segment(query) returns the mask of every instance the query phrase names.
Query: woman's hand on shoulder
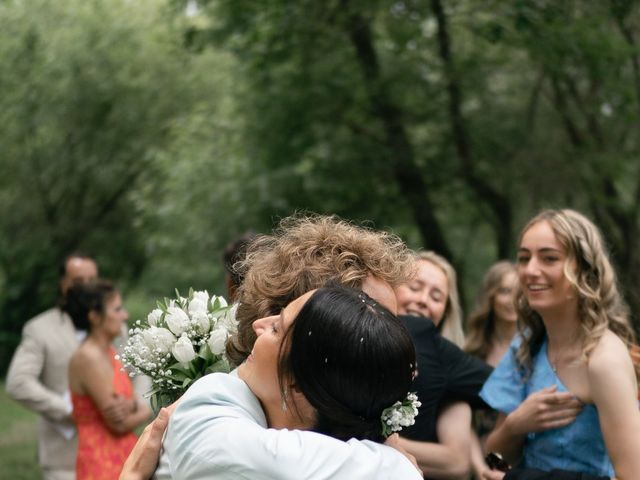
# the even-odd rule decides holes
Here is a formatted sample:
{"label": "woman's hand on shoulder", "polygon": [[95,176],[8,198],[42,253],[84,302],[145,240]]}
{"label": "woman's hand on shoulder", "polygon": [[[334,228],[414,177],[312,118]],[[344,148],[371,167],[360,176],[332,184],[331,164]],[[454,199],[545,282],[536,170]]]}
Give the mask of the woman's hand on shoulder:
{"label": "woman's hand on shoulder", "polygon": [[520,406],[508,415],[504,426],[515,435],[525,435],[531,432],[538,432],[563,427],[573,422],[582,409],[583,404],[569,392],[557,392],[557,385],[552,385],[528,396]]}
{"label": "woman's hand on shoulder", "polygon": [[147,480],[152,477],[159,460],[163,436],[168,424],[171,415],[177,404],[177,402],[168,407],[161,409],[156,419],[147,426],[144,430],[126,461],[120,475],[120,480]]}
{"label": "woman's hand on shoulder", "polygon": [[395,449],[405,456],[411,462],[421,475],[423,475],[422,471],[419,467],[416,458],[405,449],[403,448],[401,444],[399,435],[396,433],[389,436],[385,441],[385,445],[389,446]]}

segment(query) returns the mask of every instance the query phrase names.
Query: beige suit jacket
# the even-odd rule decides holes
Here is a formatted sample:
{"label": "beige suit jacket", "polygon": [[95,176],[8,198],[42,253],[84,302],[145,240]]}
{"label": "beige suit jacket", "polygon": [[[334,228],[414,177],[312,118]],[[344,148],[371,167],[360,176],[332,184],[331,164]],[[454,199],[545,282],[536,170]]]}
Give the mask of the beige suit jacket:
{"label": "beige suit jacket", "polygon": [[[69,316],[56,307],[46,311],[28,321],[23,328],[22,339],[13,356],[6,378],[6,388],[10,397],[40,415],[38,431],[38,453],[40,466],[46,471],[68,471],[74,474],[77,448],[77,435],[67,440],[54,425],[61,424],[73,428],[70,399],[64,399],[68,394],[68,365],[71,357],[79,344],[77,333]],[[150,381],[145,377],[137,377],[134,381],[134,387],[138,397],[150,387]],[[128,338],[127,326],[122,325],[122,335],[113,341],[119,353]]]}
{"label": "beige suit jacket", "polygon": [[40,465],[45,469],[74,471],[77,443],[76,435],[68,441],[53,425],[55,421],[72,426],[69,403],[65,399],[65,395],[68,391],[68,366],[70,358],[78,345],[76,332],[70,318],[58,308],[52,308],[28,321],[23,328],[22,339],[13,356],[6,378],[6,388],[9,395],[27,408],[40,414],[38,430],[38,452]]}

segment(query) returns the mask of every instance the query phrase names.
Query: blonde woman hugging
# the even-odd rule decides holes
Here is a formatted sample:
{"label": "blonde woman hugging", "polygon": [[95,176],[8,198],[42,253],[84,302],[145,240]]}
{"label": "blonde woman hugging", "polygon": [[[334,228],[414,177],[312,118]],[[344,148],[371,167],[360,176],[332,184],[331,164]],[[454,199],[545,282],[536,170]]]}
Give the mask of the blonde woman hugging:
{"label": "blonde woman hugging", "polygon": [[[519,332],[507,353],[482,389],[481,397],[500,413],[496,429],[487,437],[487,451],[498,452],[512,465],[543,470],[561,469],[613,477],[622,480],[640,480],[640,411],[638,407],[638,371],[633,365],[629,351],[634,339],[624,303],[617,288],[616,279],[599,231],[586,217],[572,210],[546,210],[534,217],[524,228],[520,237],[517,266],[520,288],[517,301]],[[484,478],[499,479],[503,474],[490,470]]]}

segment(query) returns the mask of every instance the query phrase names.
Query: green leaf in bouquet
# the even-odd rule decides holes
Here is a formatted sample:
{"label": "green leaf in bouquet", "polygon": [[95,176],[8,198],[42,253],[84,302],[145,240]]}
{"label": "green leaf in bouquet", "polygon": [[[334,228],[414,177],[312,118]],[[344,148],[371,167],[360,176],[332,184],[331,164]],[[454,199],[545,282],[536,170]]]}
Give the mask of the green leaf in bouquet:
{"label": "green leaf in bouquet", "polygon": [[167,312],[167,300],[165,297],[165,302],[164,304],[158,300],[156,301],[156,305],[158,309],[159,309],[163,312],[163,316],[162,319],[164,319],[164,314],[168,313]]}
{"label": "green leaf in bouquet", "polygon": [[209,347],[207,343],[204,343],[200,348],[198,352],[198,356],[204,360],[207,365],[213,363],[215,357],[214,356]]}
{"label": "green leaf in bouquet", "polygon": [[183,298],[180,294],[178,289],[176,287],[175,291],[176,295],[176,299],[175,300],[177,305],[179,305],[182,309],[186,311],[187,309],[188,301],[191,299],[187,298]]}
{"label": "green leaf in bouquet", "polygon": [[158,392],[156,392],[150,396],[150,405],[153,412],[157,414],[162,406],[160,400],[160,396]]}
{"label": "green leaf in bouquet", "polygon": [[[189,362],[189,371],[190,375],[188,375],[192,378],[195,377],[198,373],[198,369],[193,360]],[[198,357],[196,357],[196,359],[197,361]]]}
{"label": "green leaf in bouquet", "polygon": [[192,376],[191,372],[189,368],[185,368],[181,363],[177,362],[167,368],[173,372],[179,372],[191,378]]}
{"label": "green leaf in bouquet", "polygon": [[160,389],[158,388],[153,388],[149,391],[147,392],[142,396],[145,398],[149,398],[151,399],[160,392]]}
{"label": "green leaf in bouquet", "polygon": [[228,373],[230,370],[230,366],[228,362],[223,358],[219,358],[219,359],[205,369],[205,374],[208,374],[217,372],[221,372]]}
{"label": "green leaf in bouquet", "polygon": [[185,378],[190,378],[187,374],[181,371],[177,371],[171,370],[172,373],[167,377],[176,382],[183,382]]}
{"label": "green leaf in bouquet", "polygon": [[190,301],[192,300],[194,295],[194,291],[192,287],[190,287],[189,290],[188,296],[188,300]]}

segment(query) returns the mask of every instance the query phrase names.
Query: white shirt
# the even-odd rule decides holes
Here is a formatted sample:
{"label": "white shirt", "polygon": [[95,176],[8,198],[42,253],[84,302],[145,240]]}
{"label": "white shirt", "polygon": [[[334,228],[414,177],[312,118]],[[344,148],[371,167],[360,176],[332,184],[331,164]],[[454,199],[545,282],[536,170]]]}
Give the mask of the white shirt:
{"label": "white shirt", "polygon": [[285,480],[320,480],[324,479],[365,480],[418,480],[422,477],[408,459],[392,448],[378,443],[352,439],[346,442],[313,432],[269,429],[259,402],[245,383],[233,372],[229,374],[216,373],[205,376],[193,384],[184,395],[171,418],[163,444],[163,452],[155,478],[161,480],[169,478],[184,480],[208,479]]}

